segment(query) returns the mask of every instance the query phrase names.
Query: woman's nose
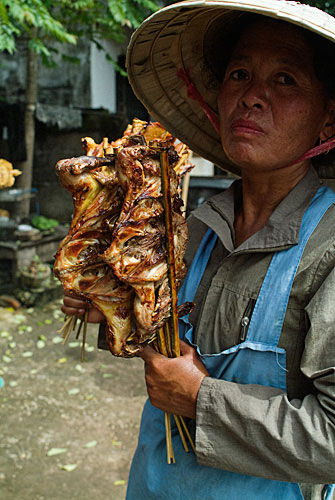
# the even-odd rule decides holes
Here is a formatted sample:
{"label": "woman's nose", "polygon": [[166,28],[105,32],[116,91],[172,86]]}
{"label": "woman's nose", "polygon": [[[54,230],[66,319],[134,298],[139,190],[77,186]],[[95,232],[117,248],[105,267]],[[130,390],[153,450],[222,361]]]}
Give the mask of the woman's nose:
{"label": "woman's nose", "polygon": [[250,82],[249,86],[245,90],[241,96],[240,100],[240,104],[245,108],[252,109],[265,109],[268,105],[268,98],[265,86],[258,82]]}

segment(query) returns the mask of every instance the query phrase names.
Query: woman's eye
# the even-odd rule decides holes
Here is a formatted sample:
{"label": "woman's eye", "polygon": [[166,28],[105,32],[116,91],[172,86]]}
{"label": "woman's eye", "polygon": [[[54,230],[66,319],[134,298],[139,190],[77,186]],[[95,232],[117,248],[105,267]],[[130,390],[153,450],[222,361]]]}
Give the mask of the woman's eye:
{"label": "woman's eye", "polygon": [[248,75],[247,71],[240,69],[236,70],[235,70],[230,73],[230,78],[234,80],[244,80],[248,79]]}
{"label": "woman's eye", "polygon": [[287,74],[279,74],[277,78],[278,83],[285,85],[294,85],[295,83],[295,79],[291,76]]}

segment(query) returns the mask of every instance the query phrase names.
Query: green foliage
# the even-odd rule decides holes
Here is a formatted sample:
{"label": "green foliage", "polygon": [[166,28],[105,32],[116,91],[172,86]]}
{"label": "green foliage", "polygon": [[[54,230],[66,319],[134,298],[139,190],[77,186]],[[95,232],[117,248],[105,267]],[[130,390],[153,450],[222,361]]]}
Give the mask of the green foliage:
{"label": "green foliage", "polygon": [[[39,54],[45,64],[52,65],[52,53],[56,50],[50,48],[50,42],[55,40],[62,43],[76,44],[78,37],[84,37],[101,46],[98,40],[107,39],[112,39],[118,42],[124,41],[127,30],[134,29],[153,11],[157,10],[158,6],[154,0],[0,0],[0,51],[6,51],[13,55],[16,48],[16,42],[19,37],[24,36],[29,39],[29,47]],[[68,62],[78,62],[69,57],[64,56]]]}

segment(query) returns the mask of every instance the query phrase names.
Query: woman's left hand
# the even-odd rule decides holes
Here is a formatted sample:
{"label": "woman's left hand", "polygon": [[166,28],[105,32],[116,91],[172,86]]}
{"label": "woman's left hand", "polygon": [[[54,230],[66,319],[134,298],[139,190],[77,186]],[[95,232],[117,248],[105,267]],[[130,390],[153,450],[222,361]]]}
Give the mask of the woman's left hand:
{"label": "woman's left hand", "polygon": [[168,358],[157,352],[149,346],[145,347],[138,355],[145,361],[145,376],[149,398],[152,405],[164,411],[181,416],[192,418],[194,419],[196,415],[196,404],[198,392],[203,378],[210,375],[201,361],[195,349],[185,342],[180,340],[181,356],[177,358]]}

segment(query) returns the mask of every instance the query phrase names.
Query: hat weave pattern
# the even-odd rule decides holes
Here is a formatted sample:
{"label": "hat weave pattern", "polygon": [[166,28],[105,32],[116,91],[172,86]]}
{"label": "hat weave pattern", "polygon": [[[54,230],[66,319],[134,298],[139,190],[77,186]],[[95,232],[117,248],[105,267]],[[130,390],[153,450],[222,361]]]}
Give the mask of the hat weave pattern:
{"label": "hat weave pattern", "polygon": [[198,102],[189,97],[185,83],[178,75],[181,70],[189,74],[192,82],[213,112],[217,111],[217,98],[218,88],[209,86],[203,54],[205,36],[211,24],[221,17],[223,29],[226,23],[230,23],[243,12],[251,12],[286,21],[316,33],[335,43],[335,18],[314,7],[289,0],[247,0],[231,1],[227,0],[195,1],[191,0],[173,4],[158,11],[145,20],[132,37],[128,49],[126,62],[129,80],[138,99],[142,102],[154,119],[158,120],[167,130],[186,144],[195,152],[223,169],[239,175],[240,169],[228,160],[223,151],[219,135],[206,116]]}

